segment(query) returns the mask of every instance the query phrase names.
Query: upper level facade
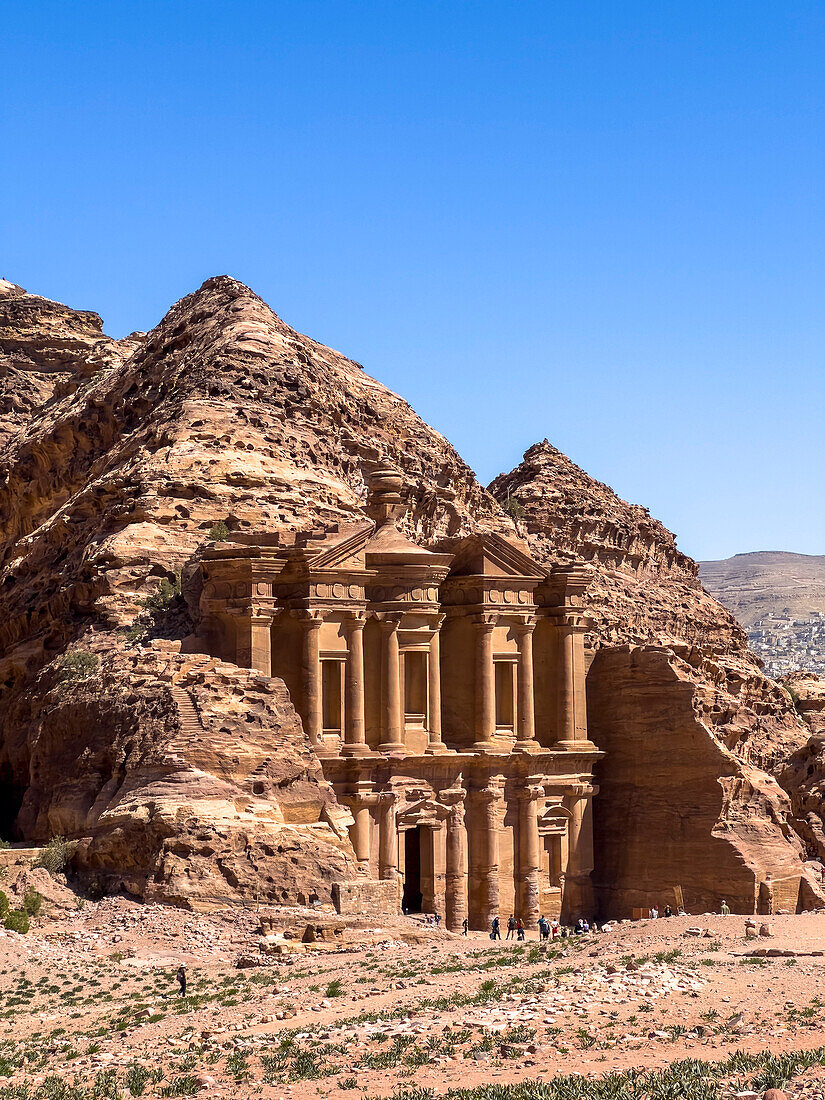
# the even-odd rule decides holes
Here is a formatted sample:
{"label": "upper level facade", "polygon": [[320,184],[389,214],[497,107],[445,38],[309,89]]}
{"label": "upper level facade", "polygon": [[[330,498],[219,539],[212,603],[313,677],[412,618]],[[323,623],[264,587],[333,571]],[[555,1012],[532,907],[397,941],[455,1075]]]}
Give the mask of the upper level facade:
{"label": "upper level facade", "polygon": [[595,750],[587,738],[584,639],[587,623],[583,601],[590,574],[581,566],[545,568],[532,559],[522,545],[492,533],[448,539],[431,549],[416,545],[402,533],[401,475],[387,466],[372,474],[365,521],[287,536],[264,533],[239,536],[210,550],[202,561],[201,630],[212,654],[284,679],[314,747],[321,758],[430,757],[445,753],[501,755]]}

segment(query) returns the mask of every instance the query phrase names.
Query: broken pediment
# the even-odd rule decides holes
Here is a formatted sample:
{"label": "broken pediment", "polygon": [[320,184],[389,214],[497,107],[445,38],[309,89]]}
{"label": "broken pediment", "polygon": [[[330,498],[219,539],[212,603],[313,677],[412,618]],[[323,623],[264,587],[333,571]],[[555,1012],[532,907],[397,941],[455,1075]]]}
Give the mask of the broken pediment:
{"label": "broken pediment", "polygon": [[524,578],[540,581],[546,579],[547,573],[528,553],[514,542],[494,533],[487,533],[449,540],[437,548],[454,554],[449,577],[480,576],[510,578]]}

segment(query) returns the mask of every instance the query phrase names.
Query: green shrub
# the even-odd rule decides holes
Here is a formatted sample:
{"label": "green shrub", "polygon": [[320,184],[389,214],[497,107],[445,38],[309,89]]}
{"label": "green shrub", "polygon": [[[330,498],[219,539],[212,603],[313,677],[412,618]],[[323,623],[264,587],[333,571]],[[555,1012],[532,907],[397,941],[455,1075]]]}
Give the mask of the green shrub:
{"label": "green shrub", "polygon": [[78,650],[63,654],[57,663],[57,672],[58,682],[62,684],[69,684],[81,682],[91,677],[97,670],[99,663],[97,655],[87,651]]}
{"label": "green shrub", "polygon": [[16,909],[9,912],[5,918],[4,923],[4,928],[23,934],[28,933],[30,926],[29,917],[27,913],[24,909]]}
{"label": "green shrub", "polygon": [[29,887],[24,896],[23,903],[23,907],[27,914],[32,917],[37,917],[41,909],[43,901],[43,896],[35,889]]}
{"label": "green shrub", "polygon": [[44,868],[53,876],[63,873],[74,855],[77,848],[77,842],[68,840],[60,835],[50,839],[41,852],[35,864]]}
{"label": "green shrub", "polygon": [[524,506],[515,498],[508,495],[503,505],[504,510],[513,518],[517,520],[523,518],[525,511]]}
{"label": "green shrub", "polygon": [[229,530],[227,524],[223,521],[218,521],[210,530],[207,537],[211,541],[225,541],[229,535]]}
{"label": "green shrub", "polygon": [[181,570],[176,570],[173,582],[164,577],[160,582],[157,589],[142,601],[142,606],[151,612],[157,612],[167,609],[181,594],[182,589]]}
{"label": "green shrub", "polygon": [[4,891],[0,891],[0,920],[4,920],[8,914],[10,909],[10,905],[9,900]]}

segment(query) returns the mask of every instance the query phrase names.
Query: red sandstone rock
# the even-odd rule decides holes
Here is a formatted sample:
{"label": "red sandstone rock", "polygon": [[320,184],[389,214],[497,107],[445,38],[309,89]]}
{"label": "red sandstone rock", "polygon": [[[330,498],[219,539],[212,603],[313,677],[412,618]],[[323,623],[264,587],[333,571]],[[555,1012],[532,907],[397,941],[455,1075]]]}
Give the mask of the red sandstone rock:
{"label": "red sandstone rock", "polygon": [[[428,543],[482,529],[513,535],[514,523],[494,497],[520,501],[531,551],[542,561],[587,559],[595,567],[593,644],[666,643],[681,649],[635,658],[658,670],[657,705],[667,721],[671,708],[687,741],[671,748],[682,756],[692,737],[718,772],[703,820],[710,831],[733,830],[727,849],[745,865],[764,840],[777,866],[798,859],[799,845],[786,828],[787,804],[755,766],[776,767],[805,740],[783,692],[760,674],[736,622],[700,588],[694,563],[679,553],[669,533],[643,510],[622,502],[545,443],[529,450],[521,467],[484,490],[447,441],[417,417],[408,404],[339,354],[291,330],[247,287],[221,276],[175,305],[154,331],[118,342],[103,336],[99,319],[0,283],[0,400],[6,401],[0,460],[0,802],[5,808],[0,830],[38,841],[60,831],[82,838],[77,860],[85,872],[137,892],[193,905],[262,891],[271,900],[294,899],[351,873],[352,851],[344,838],[346,815],[327,788],[281,683],[179,652],[194,646],[190,613],[198,604],[196,563],[219,521],[232,532],[293,529],[362,517],[366,468],[385,457],[405,473],[408,534]],[[609,740],[634,713],[645,723],[645,694],[618,655],[603,654],[591,673],[594,725]],[[84,682],[57,686],[57,662],[66,651],[98,654],[100,670]],[[177,570],[183,575],[183,595],[144,605]],[[630,684],[623,704],[610,698],[622,681]]]}
{"label": "red sandstone rock", "polygon": [[[23,355],[39,380],[24,409],[30,420],[0,455],[0,536],[2,540],[0,770],[6,813],[0,828],[39,841],[57,832],[84,838],[76,860],[88,872],[137,892],[194,904],[233,894],[295,900],[353,872],[344,811],[326,786],[281,683],[265,691],[249,674],[212,661],[188,684],[185,660],[168,649],[145,649],[152,637],[191,644],[188,606],[198,606],[192,563],[219,521],[233,530],[299,528],[363,515],[365,467],[383,455],[405,471],[409,533],[431,540],[480,529],[512,531],[512,523],[445,440],[421,421],[404,402],[344,357],[292,331],[246,286],[218,277],[176,305],[153,332],[135,339],[128,361],[120,345],[101,335],[99,318],[8,289],[4,351]],[[56,660],[68,649],[100,655],[100,673],[85,683],[56,687]],[[177,569],[184,572],[184,596],[152,609],[142,606]],[[42,380],[51,365],[61,366],[62,389]],[[200,731],[191,711],[208,702]],[[80,389],[67,383],[79,376],[89,379]]]}

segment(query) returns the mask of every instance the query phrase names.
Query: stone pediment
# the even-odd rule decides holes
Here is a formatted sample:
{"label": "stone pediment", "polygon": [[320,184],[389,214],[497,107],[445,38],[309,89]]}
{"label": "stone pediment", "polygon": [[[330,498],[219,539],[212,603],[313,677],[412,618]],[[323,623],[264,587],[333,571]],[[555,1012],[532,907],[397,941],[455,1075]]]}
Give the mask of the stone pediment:
{"label": "stone pediment", "polygon": [[479,576],[509,578],[524,578],[540,581],[547,579],[547,571],[534,560],[527,552],[512,541],[494,533],[487,533],[449,541],[438,547],[454,554],[449,577]]}
{"label": "stone pediment", "polygon": [[365,570],[365,549],[374,531],[374,523],[368,522],[350,530],[342,537],[334,538],[318,548],[314,554],[306,559],[306,567],[309,572]]}
{"label": "stone pediment", "polygon": [[398,827],[402,829],[414,828],[420,825],[439,827],[451,811],[449,807],[432,799],[426,798],[413,803],[408,803],[397,815]]}

